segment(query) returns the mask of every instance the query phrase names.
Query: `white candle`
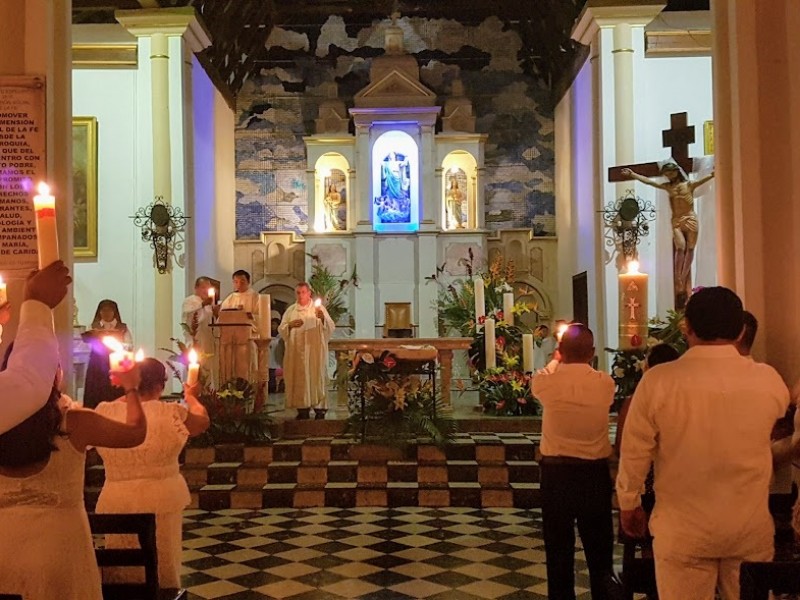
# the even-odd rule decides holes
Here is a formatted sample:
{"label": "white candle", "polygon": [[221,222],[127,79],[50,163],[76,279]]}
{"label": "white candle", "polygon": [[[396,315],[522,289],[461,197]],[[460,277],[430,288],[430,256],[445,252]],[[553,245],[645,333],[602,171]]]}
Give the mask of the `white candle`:
{"label": "white candle", "polygon": [[109,368],[111,372],[122,372],[131,370],[135,363],[135,357],[133,353],[125,350],[124,346],[117,339],[112,336],[106,336],[101,340],[105,346],[112,350],[109,356]]}
{"label": "white candle", "polygon": [[487,369],[494,368],[496,367],[496,352],[495,329],[495,319],[487,318],[484,323],[485,329],[485,344],[486,366]]}
{"label": "white candle", "polygon": [[50,187],[42,181],[37,188],[38,194],[33,198],[36,220],[38,252],[39,268],[43,268],[59,259],[58,238],[56,226],[55,199],[50,193]]}
{"label": "white candle", "polygon": [[208,296],[211,300],[211,304],[213,305],[215,303],[216,291],[214,287],[210,287],[208,290]]}
{"label": "white candle", "polygon": [[503,321],[508,325],[513,325],[514,323],[513,309],[514,303],[514,296],[512,292],[505,292],[503,295]]}
{"label": "white candle", "polygon": [[523,366],[524,372],[529,373],[533,372],[534,368],[534,343],[533,334],[523,334],[522,339],[523,361]]}
{"label": "white candle", "polygon": [[271,298],[269,294],[260,294],[258,300],[258,334],[261,339],[267,339],[271,337],[271,327],[270,323],[271,319]]}
{"label": "white candle", "polygon": [[564,323],[560,325],[559,326],[556,333],[556,338],[559,343],[560,343],[564,333],[566,332],[569,327],[569,324],[565,323]]}
{"label": "white candle", "polygon": [[473,279],[475,303],[475,310],[476,332],[481,328],[480,319],[485,316],[485,284],[483,278],[479,276]]}
{"label": "white candle", "polygon": [[186,383],[189,387],[197,384],[199,376],[199,365],[197,352],[193,349],[191,349],[188,354],[188,369]]}
{"label": "white candle", "polygon": [[0,277],[0,306],[4,305],[8,301],[7,296],[7,285],[4,281],[2,277]]}
{"label": "white candle", "polygon": [[648,275],[639,272],[639,263],[631,260],[627,265],[627,273],[619,273],[619,349],[629,350],[644,347],[648,336],[648,314],[647,299]]}

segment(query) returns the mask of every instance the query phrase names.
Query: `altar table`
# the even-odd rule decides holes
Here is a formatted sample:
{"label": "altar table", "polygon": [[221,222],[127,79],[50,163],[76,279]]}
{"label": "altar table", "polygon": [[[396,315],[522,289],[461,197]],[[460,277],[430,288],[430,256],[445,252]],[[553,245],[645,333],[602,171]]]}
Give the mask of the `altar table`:
{"label": "altar table", "polygon": [[[401,351],[404,347],[431,346],[435,348],[437,353],[437,362],[440,367],[440,379],[441,401],[444,406],[450,406],[450,392],[453,350],[467,350],[471,345],[474,339],[465,337],[442,337],[440,338],[375,338],[365,339],[337,338],[329,341],[329,349],[335,353],[336,357],[337,368],[341,368],[347,362],[347,354],[352,351],[379,353],[386,351],[392,352]],[[337,392],[337,408],[341,410],[347,410],[347,391],[346,386],[340,386]]]}

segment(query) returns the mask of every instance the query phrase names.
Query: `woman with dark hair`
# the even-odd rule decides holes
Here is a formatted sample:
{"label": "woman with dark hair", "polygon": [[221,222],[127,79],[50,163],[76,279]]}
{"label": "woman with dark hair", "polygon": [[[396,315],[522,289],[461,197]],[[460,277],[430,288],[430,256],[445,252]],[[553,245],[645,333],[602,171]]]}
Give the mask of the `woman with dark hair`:
{"label": "woman with dark hair", "polygon": [[102,343],[103,337],[112,336],[124,345],[130,345],[132,341],[130,331],[121,318],[117,304],[114,300],[104,299],[98,305],[89,331],[82,334],[83,339],[91,348],[91,353],[87,367],[83,398],[83,407],[94,408],[102,401],[109,401],[120,396],[122,390],[112,385],[109,380],[109,356],[110,350]]}
{"label": "woman with dark hair", "polygon": [[146,432],[146,420],[138,399],[139,372],[137,367],[127,373],[114,373],[115,381],[124,388],[128,402],[127,414],[122,423],[105,418],[91,410],[66,408],[59,405],[60,393],[54,387],[45,406],[21,424],[0,436],[0,521],[3,525],[0,539],[0,580],[0,594],[16,594],[28,600],[102,600],[101,588],[83,496],[86,446],[131,447],[143,442]]}
{"label": "woman with dark hair", "polygon": [[[161,588],[180,588],[182,524],[182,510],[191,502],[188,487],[180,472],[178,458],[188,438],[204,432],[209,427],[209,418],[205,408],[198,400],[196,386],[184,386],[186,406],[173,402],[160,402],[167,378],[164,365],[156,359],[147,358],[140,364],[141,382],[139,387],[143,409],[148,421],[148,431],[145,441],[138,447],[124,450],[97,448],[105,466],[105,483],[97,503],[97,513],[154,513],[156,517],[156,535],[159,584]],[[99,414],[118,421],[124,420],[127,409],[128,397],[121,397],[114,401],[101,403],[96,410]],[[139,547],[135,536],[120,536],[107,539],[107,547]],[[124,581],[127,573],[111,570],[103,575],[107,581]]]}

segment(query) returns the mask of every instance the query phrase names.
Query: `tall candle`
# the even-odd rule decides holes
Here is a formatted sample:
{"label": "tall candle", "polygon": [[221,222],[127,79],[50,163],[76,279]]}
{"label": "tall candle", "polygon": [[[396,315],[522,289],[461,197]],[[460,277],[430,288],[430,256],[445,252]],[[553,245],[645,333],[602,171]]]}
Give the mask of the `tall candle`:
{"label": "tall candle", "polygon": [[42,181],[37,188],[38,194],[33,198],[36,220],[38,252],[39,268],[43,268],[59,259],[58,239],[56,225],[55,200],[54,196],[50,194],[50,187]]}
{"label": "tall candle", "polygon": [[111,372],[122,372],[131,370],[135,363],[135,358],[134,353],[125,350],[124,346],[114,336],[106,336],[101,340],[105,346],[112,350],[109,356],[109,368]]}
{"label": "tall candle", "polygon": [[8,301],[7,294],[7,285],[1,276],[0,279],[0,306],[4,305]]}
{"label": "tall candle", "polygon": [[266,339],[271,337],[271,298],[269,294],[260,294],[258,300],[258,321],[257,326],[258,334],[261,339]]}
{"label": "tall candle", "polygon": [[496,352],[495,329],[495,319],[487,318],[484,323],[485,329],[485,345],[486,367],[488,369],[496,367]]}
{"label": "tall candle", "polygon": [[514,303],[514,296],[512,292],[505,292],[503,295],[503,321],[508,325],[513,325],[514,323],[513,309]]}
{"label": "tall candle", "polygon": [[191,349],[188,354],[188,369],[186,381],[186,385],[191,386],[197,384],[199,376],[199,365],[197,352],[193,349]]}
{"label": "tall candle", "polygon": [[475,310],[476,332],[480,329],[481,325],[480,322],[482,317],[485,317],[485,286],[483,277],[479,276],[473,279],[475,306]]}
{"label": "tall candle", "polygon": [[522,339],[523,361],[523,366],[524,372],[529,373],[533,372],[534,368],[534,341],[533,334],[523,334]]}
{"label": "tall candle", "polygon": [[627,266],[627,272],[618,274],[619,286],[619,348],[625,350],[644,348],[648,335],[648,316],[647,298],[648,276],[638,270],[639,265],[637,261],[630,261]]}

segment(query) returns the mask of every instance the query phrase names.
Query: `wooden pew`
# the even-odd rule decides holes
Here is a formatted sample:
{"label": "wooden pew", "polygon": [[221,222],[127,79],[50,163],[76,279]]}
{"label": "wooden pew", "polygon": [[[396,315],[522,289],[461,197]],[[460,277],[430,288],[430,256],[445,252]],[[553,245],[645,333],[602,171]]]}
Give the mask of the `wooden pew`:
{"label": "wooden pew", "polygon": [[184,600],[187,596],[186,590],[160,590],[158,584],[155,514],[105,514],[89,513],[90,529],[94,535],[117,534],[136,534],[139,540],[139,548],[122,549],[104,548],[95,548],[98,567],[143,567],[145,574],[144,583],[103,583],[102,588],[104,600]]}

